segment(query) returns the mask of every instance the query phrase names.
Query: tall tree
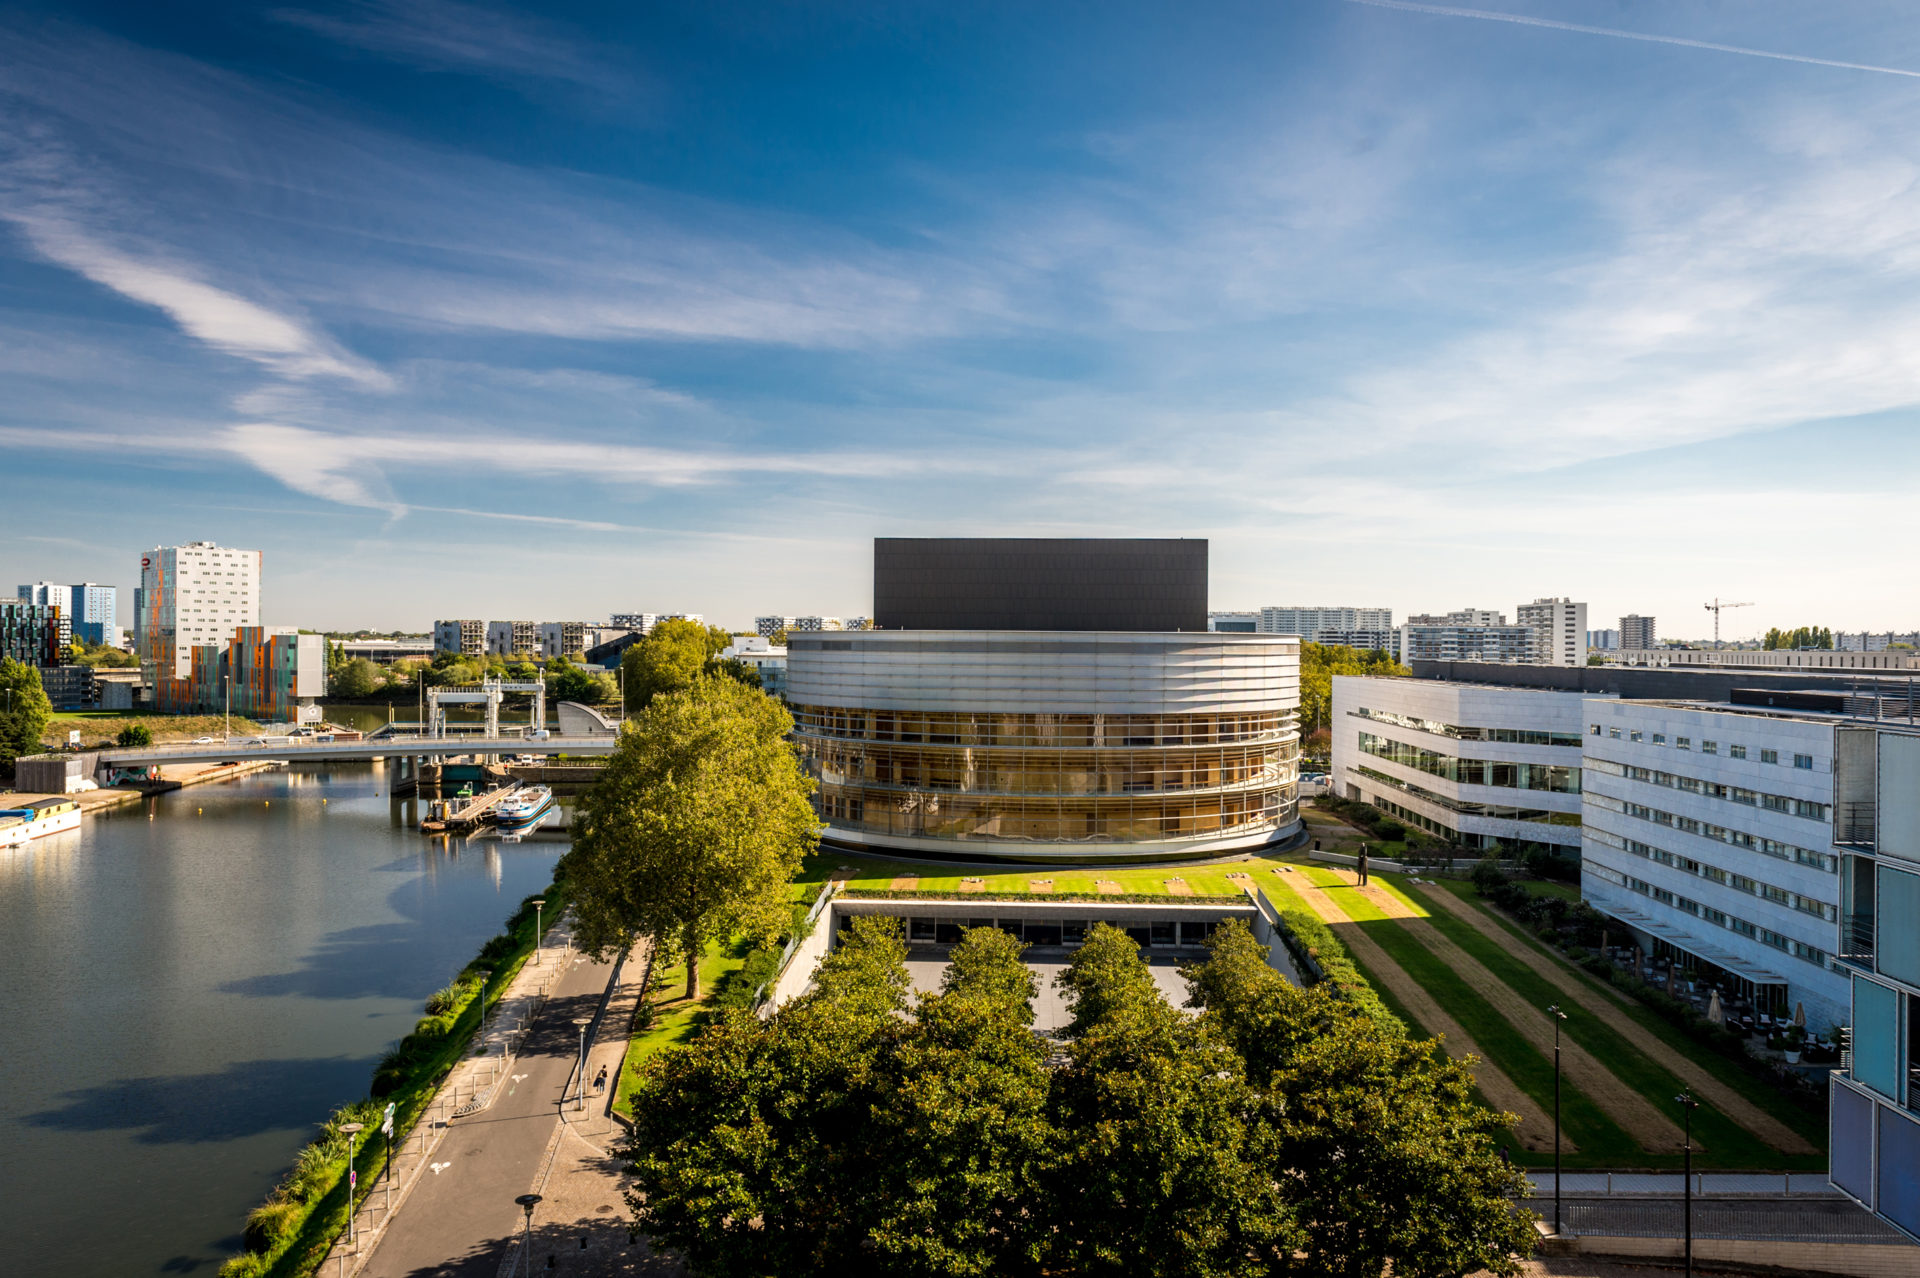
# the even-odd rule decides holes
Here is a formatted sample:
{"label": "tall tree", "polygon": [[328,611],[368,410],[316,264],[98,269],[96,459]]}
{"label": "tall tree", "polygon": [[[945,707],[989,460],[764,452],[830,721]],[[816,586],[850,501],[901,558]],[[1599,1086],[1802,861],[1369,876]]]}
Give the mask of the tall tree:
{"label": "tall tree", "polygon": [[687,689],[658,696],[626,726],[600,778],[581,801],[566,871],[575,884],[582,944],[597,953],[622,949],[636,933],[673,942],[685,954],[688,998],[698,997],[698,960],[706,942],[742,933],[765,938],[789,921],[788,885],[821,829],[808,799],[813,787],[787,738],[793,720],[779,703],[729,680],[700,679]]}
{"label": "tall tree", "polygon": [[715,651],[711,646],[713,636],[708,628],[691,621],[673,619],[657,623],[651,632],[627,649],[622,658],[622,681],[626,708],[631,712],[645,709],[656,696],[690,687],[706,668]]}
{"label": "tall tree", "polygon": [[367,696],[373,693],[379,685],[379,671],[371,660],[361,657],[343,662],[330,673],[328,679],[328,689],[334,695],[345,698],[355,698]]}
{"label": "tall tree", "polygon": [[1389,653],[1378,650],[1369,651],[1341,646],[1302,642],[1300,656],[1300,721],[1303,738],[1329,725],[1331,710],[1331,679],[1337,675],[1384,677],[1411,675],[1410,669],[1394,660]]}
{"label": "tall tree", "polygon": [[0,660],[0,764],[11,774],[15,758],[42,751],[42,736],[51,720],[52,708],[41,681],[39,670],[33,666],[7,658]]}

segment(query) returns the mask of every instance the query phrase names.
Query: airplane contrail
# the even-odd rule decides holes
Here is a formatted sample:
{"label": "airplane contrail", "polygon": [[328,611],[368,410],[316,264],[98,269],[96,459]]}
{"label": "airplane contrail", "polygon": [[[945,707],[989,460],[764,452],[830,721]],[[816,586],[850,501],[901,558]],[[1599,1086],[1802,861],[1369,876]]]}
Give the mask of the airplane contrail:
{"label": "airplane contrail", "polygon": [[1783,53],[1686,38],[1594,26],[1496,11],[1418,3],[1408,0],[1345,0],[1346,3],[1441,16],[1468,18],[1684,47],[1841,69],[1855,70],[1920,79],[1920,71]]}

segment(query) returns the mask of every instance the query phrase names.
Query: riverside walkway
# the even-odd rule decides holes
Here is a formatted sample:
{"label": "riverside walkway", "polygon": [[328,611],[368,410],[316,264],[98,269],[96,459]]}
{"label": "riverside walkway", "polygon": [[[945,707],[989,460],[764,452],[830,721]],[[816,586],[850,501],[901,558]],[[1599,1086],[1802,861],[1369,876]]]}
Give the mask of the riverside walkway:
{"label": "riverside walkway", "polygon": [[[529,962],[499,1006],[481,1054],[468,1058],[449,1080],[397,1160],[390,1219],[382,1186],[376,1186],[357,1217],[357,1243],[341,1239],[318,1272],[327,1277],[365,1275],[387,1278],[494,1278],[519,1245],[525,1219],[514,1200],[551,1175],[562,1132],[561,1110],[577,1093],[576,1063],[581,1039],[576,1019],[597,1017],[589,1075],[607,1051],[623,1051],[645,959],[640,953],[618,966],[619,984],[608,990],[617,965],[594,962],[572,950],[570,928],[563,922],[548,933],[538,964]],[[626,1211],[610,1181],[597,1197],[617,1206],[613,1214],[624,1226]],[[605,1108],[588,1087],[588,1115]],[[621,1006],[620,992],[631,986],[635,992]],[[625,1227],[616,1241],[626,1248]]]}

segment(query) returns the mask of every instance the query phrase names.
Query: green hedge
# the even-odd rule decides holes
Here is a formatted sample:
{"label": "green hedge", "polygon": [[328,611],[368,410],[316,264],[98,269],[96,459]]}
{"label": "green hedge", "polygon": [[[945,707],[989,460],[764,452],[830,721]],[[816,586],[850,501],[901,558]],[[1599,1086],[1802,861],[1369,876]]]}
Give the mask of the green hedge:
{"label": "green hedge", "polygon": [[1206,895],[1178,896],[1166,893],[1147,893],[1107,894],[1068,892],[1056,893],[979,892],[878,889],[844,889],[839,895],[846,899],[893,899],[897,900],[930,899],[994,902],[1015,902],[1031,904],[1047,901],[1092,902],[1123,904],[1198,904],[1244,906],[1250,903],[1246,895]]}
{"label": "green hedge", "polygon": [[1324,980],[1331,985],[1338,995],[1386,1031],[1402,1036],[1409,1034],[1406,1024],[1386,1006],[1332,930],[1307,908],[1275,905],[1282,922],[1308,954],[1321,968]]}
{"label": "green hedge", "polygon": [[[384,1167],[386,1147],[377,1130],[386,1102],[396,1105],[394,1147],[400,1148],[450,1070],[466,1053],[489,1005],[496,1003],[533,950],[536,913],[530,896],[453,982],[428,998],[423,1019],[375,1067],[368,1098],[339,1108],[325,1121],[317,1138],[302,1149],[284,1178],[248,1216],[243,1237],[246,1251],[222,1265],[218,1278],[302,1278],[314,1274],[348,1221],[347,1138],[339,1129],[349,1121],[365,1125],[354,1161],[360,1175],[360,1199],[371,1193]],[[558,918],[567,904],[567,886],[558,882],[542,893],[552,917]],[[481,968],[489,973],[482,984]]]}

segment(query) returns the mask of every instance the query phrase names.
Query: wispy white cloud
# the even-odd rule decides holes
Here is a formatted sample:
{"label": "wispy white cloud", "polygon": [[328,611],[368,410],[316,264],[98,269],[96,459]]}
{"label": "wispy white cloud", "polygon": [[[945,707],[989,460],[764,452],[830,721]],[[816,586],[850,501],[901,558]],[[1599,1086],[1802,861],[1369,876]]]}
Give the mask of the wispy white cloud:
{"label": "wispy white cloud", "polygon": [[508,78],[529,77],[562,81],[602,91],[618,90],[626,79],[591,55],[584,39],[569,36],[531,17],[458,0],[361,0],[337,14],[288,7],[270,11],[268,17],[350,47],[431,68],[458,70]]}
{"label": "wispy white cloud", "polygon": [[1413,0],[1346,0],[1346,3],[1439,16],[1473,19],[1641,42],[1674,46],[1779,61],[1905,77],[1920,78],[1920,70],[1907,69],[1768,50],[1669,35],[1590,25],[1501,11],[1418,3]]}

